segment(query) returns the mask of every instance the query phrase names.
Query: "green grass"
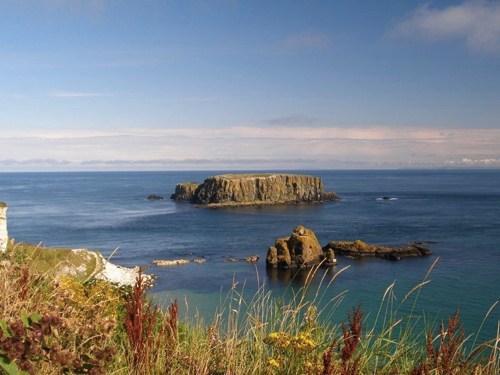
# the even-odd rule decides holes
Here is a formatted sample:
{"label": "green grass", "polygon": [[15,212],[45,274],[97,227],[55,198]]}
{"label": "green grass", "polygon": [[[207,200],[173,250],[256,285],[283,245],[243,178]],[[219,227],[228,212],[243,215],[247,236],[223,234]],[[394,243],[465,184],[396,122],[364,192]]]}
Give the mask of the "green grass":
{"label": "green grass", "polygon": [[235,180],[249,178],[257,178],[261,177],[263,178],[272,176],[277,175],[290,176],[299,177],[303,177],[307,175],[288,174],[274,173],[267,173],[263,174],[230,174],[218,175],[214,177],[221,178],[232,180]]}

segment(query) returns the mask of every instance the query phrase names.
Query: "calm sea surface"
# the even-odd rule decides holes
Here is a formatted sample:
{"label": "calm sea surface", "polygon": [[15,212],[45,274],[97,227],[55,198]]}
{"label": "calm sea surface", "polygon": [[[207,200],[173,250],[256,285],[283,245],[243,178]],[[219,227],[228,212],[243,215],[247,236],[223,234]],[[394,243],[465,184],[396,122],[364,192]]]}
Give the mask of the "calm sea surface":
{"label": "calm sea surface", "polygon": [[[429,278],[431,282],[421,290],[416,310],[431,317],[445,318],[459,308],[468,333],[477,330],[487,311],[500,297],[500,171],[297,171],[322,177],[326,190],[337,192],[344,200],[320,205],[210,210],[171,201],[146,201],[150,193],[169,197],[178,181],[200,181],[219,172],[126,172],[100,173],[0,173],[0,200],[9,203],[8,218],[9,234],[17,240],[57,247],[89,248],[101,251],[106,256],[119,246],[113,262],[124,266],[149,265],[151,260],[205,257],[206,263],[165,268],[151,267],[150,271],[160,276],[152,292],[161,304],[175,298],[188,301],[190,314],[197,310],[207,318],[212,317],[217,306],[234,281],[244,284],[248,295],[256,290],[258,279],[279,298],[290,284],[292,290],[303,286],[303,274],[292,279],[291,273],[265,270],[265,258],[268,247],[279,237],[289,236],[299,223],[314,230],[322,246],[332,240],[362,240],[372,244],[397,246],[416,241],[438,241],[429,246],[434,255],[429,257],[403,260],[398,262],[376,259],[357,261],[339,257],[340,265],[326,274],[326,282],[344,266],[351,266],[338,276],[326,292],[325,301],[344,291],[348,291],[342,303],[333,315],[333,319],[345,320],[345,312],[362,300],[364,310],[375,313],[387,287],[395,281],[395,294],[399,301],[422,280],[438,256],[438,261]],[[480,338],[490,338],[495,335],[500,313],[498,306],[486,322]],[[259,254],[261,259],[256,266],[245,262],[224,263],[225,257],[240,258]],[[320,271],[313,281],[312,292],[319,283],[325,271]],[[393,201],[376,201],[383,196],[398,197]]]}

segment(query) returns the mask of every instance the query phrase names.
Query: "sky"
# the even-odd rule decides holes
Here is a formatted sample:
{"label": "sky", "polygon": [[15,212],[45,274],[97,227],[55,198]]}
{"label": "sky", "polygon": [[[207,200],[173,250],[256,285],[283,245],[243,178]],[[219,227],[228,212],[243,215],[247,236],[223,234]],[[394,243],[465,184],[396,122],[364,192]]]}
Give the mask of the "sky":
{"label": "sky", "polygon": [[217,0],[120,0],[0,0],[0,171],[159,170],[237,170],[439,168],[500,168],[500,0],[437,1]]}

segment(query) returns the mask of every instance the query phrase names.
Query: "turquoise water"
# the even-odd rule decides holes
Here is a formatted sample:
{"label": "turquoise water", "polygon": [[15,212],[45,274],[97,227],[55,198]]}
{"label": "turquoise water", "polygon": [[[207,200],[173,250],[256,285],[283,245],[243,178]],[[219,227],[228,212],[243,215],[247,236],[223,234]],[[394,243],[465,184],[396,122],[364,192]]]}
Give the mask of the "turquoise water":
{"label": "turquoise water", "polygon": [[[362,240],[370,244],[397,246],[416,241],[438,241],[429,246],[434,255],[423,258],[407,259],[397,262],[375,259],[356,261],[339,257],[340,266],[328,271],[321,270],[313,280],[311,290],[315,289],[326,271],[326,282],[342,267],[351,266],[335,279],[325,295],[325,301],[344,291],[348,291],[344,300],[333,316],[337,320],[345,319],[345,312],[362,300],[364,311],[375,312],[387,287],[395,281],[395,295],[400,302],[407,292],[421,281],[438,256],[438,262],[419,296],[417,311],[444,319],[458,308],[469,333],[477,330],[486,312],[500,297],[500,172],[496,170],[439,171],[299,171],[322,177],[326,190],[337,192],[344,200],[320,205],[267,207],[213,210],[196,208],[188,204],[169,201],[146,201],[150,193],[169,197],[178,181],[200,181],[219,172],[124,172],[100,173],[0,173],[0,201],[8,202],[9,234],[17,240],[61,247],[83,247],[99,250],[106,256],[119,246],[113,262],[126,266],[147,265],[154,259],[173,259],[189,257],[204,257],[207,263],[165,268],[151,267],[150,271],[159,276],[157,284],[152,291],[159,302],[164,303],[172,298],[187,299],[190,313],[198,312],[209,319],[234,280],[250,294],[257,289],[257,279],[277,296],[282,295],[287,287],[298,290],[304,283],[304,274],[293,278],[292,273],[266,269],[264,259],[268,248],[279,237],[288,236],[298,224],[313,228],[322,246],[332,240]],[[482,339],[495,336],[500,309],[496,307],[483,328]],[[257,266],[245,262],[224,263],[225,257],[243,258],[252,255],[261,255]],[[393,201],[376,201],[383,196],[398,197]]]}

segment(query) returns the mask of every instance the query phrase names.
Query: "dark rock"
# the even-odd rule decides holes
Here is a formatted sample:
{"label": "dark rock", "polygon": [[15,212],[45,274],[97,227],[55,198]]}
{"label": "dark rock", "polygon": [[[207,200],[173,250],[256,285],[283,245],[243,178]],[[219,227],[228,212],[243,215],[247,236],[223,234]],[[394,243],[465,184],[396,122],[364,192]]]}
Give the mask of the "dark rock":
{"label": "dark rock", "polygon": [[414,257],[430,255],[431,253],[429,249],[424,246],[417,244],[410,244],[402,248],[393,248],[370,245],[358,240],[353,242],[343,241],[332,241],[322,249],[324,252],[332,250],[337,254],[349,257],[357,258],[364,257],[376,257],[384,259],[397,260],[409,257]]}
{"label": "dark rock", "polygon": [[164,198],[160,196],[155,195],[151,195],[149,196],[148,196],[147,200],[164,200]]}

